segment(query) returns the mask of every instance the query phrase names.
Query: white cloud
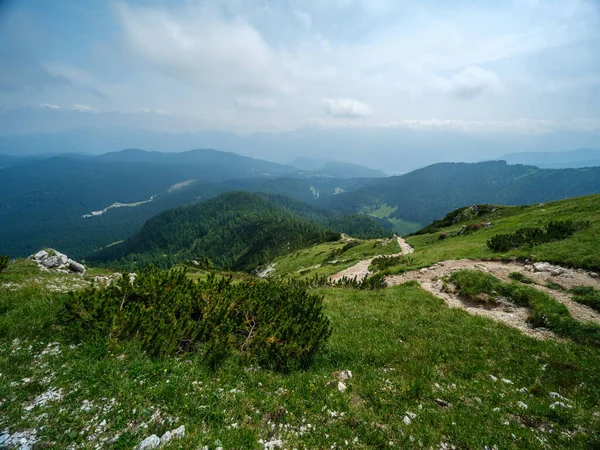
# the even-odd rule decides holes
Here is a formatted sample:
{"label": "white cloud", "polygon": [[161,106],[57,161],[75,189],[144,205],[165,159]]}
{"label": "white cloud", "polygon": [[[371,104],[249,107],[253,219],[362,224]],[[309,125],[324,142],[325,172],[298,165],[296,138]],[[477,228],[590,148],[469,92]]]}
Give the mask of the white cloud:
{"label": "white cloud", "polygon": [[357,118],[369,116],[373,114],[371,108],[365,103],[356,100],[345,98],[327,98],[322,100],[325,104],[327,114],[334,117]]}
{"label": "white cloud", "polygon": [[60,106],[52,104],[44,103],[40,103],[39,106],[40,108],[45,109],[60,109]]}
{"label": "white cloud", "polygon": [[450,81],[450,90],[451,94],[461,99],[472,99],[486,94],[490,94],[498,92],[500,87],[500,82],[498,77],[493,73],[477,67],[468,67],[454,75]]}
{"label": "white cloud", "polygon": [[99,111],[98,109],[82,104],[73,104],[71,108],[71,110],[79,112],[90,113],[98,113]]}
{"label": "white cloud", "polygon": [[118,17],[123,29],[125,41],[132,53],[141,60],[171,77],[196,84],[207,83],[225,88],[264,89],[284,90],[284,87],[277,78],[274,56],[271,48],[255,28],[240,17],[227,19],[207,7],[189,6],[179,10],[169,11],[164,9],[130,6],[122,3],[117,6]]}
{"label": "white cloud", "polygon": [[268,111],[276,110],[278,105],[276,101],[270,98],[244,97],[238,97],[235,102],[236,106],[238,110],[245,110]]}

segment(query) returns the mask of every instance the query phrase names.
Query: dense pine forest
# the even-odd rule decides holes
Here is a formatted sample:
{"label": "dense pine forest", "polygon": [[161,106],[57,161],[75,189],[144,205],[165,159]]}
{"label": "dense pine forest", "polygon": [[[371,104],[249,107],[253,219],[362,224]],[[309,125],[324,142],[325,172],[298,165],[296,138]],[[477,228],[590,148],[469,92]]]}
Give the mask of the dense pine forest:
{"label": "dense pine forest", "polygon": [[311,207],[291,198],[279,195],[255,194],[240,192],[229,192],[200,204],[177,207],[166,211],[150,219],[139,232],[122,243],[111,246],[88,257],[91,262],[107,262],[112,266],[138,267],[150,264],[166,268],[183,261],[196,261],[203,265],[213,266],[223,269],[248,270],[268,262],[277,256],[310,245],[339,239],[341,232],[357,234],[365,238],[386,236],[391,233],[366,216],[352,216],[348,217]]}

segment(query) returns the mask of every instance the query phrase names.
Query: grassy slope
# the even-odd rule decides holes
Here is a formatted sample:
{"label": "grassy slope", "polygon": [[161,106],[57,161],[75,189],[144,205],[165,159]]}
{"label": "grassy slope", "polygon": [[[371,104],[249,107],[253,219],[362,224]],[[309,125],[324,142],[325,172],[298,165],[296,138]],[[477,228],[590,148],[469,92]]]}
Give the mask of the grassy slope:
{"label": "grassy slope", "polygon": [[275,266],[273,273],[274,276],[283,275],[288,275],[299,276],[303,278],[312,277],[316,274],[320,276],[329,276],[355,264],[358,261],[382,254],[392,254],[401,252],[395,238],[385,245],[383,240],[370,240],[362,241],[359,245],[333,257],[333,261],[341,261],[333,264],[324,261],[331,256],[333,252],[342,250],[346,243],[340,241],[336,242],[320,244],[315,246],[299,250],[274,260]]}
{"label": "grassy slope", "polygon": [[[479,218],[443,229],[435,233],[405,238],[415,249],[414,258],[416,264],[426,265],[441,260],[465,258],[476,259],[521,257],[539,261],[547,261],[597,270],[600,269],[600,194],[542,204],[519,207],[507,207]],[[590,228],[576,233],[569,239],[549,243],[530,248],[517,249],[504,253],[495,253],[487,248],[486,241],[496,234],[513,232],[522,227],[547,225],[549,220],[590,220],[591,224]],[[483,223],[492,222],[492,227],[465,235],[439,240],[440,232],[453,233],[459,230],[464,223]]]}
{"label": "grassy slope", "polygon": [[[130,449],[152,432],[159,435],[182,424],[186,426],[186,439],[174,443],[169,448],[199,448],[203,446],[230,448],[262,448],[258,440],[282,439],[286,448],[328,448],[333,445],[352,448],[417,448],[419,441],[426,447],[447,443],[460,448],[544,448],[591,448],[600,444],[600,386],[597,381],[600,354],[590,348],[569,342],[535,341],[504,325],[445,307],[442,301],[422,291],[414,284],[407,284],[380,291],[356,291],[341,289],[322,289],[327,312],[335,331],[327,348],[310,371],[287,374],[248,370],[233,363],[225,365],[217,374],[210,373],[194,356],[161,360],[147,357],[134,344],[117,347],[103,341],[92,341],[70,348],[55,324],[62,300],[37,288],[1,294],[15,300],[0,317],[0,429],[21,430],[35,428],[42,442],[53,448],[66,448],[69,443],[91,448],[102,440],[107,448]],[[63,397],[27,412],[22,407],[50,388],[63,389]],[[351,370],[354,375],[344,393],[338,391],[332,373],[338,370]],[[573,401],[573,408],[549,407],[554,401],[549,392],[557,392]],[[417,415],[409,425],[402,423],[407,411]],[[452,407],[439,407],[436,398],[452,403]],[[42,352],[49,348],[58,348],[57,354]],[[12,280],[11,270],[0,279]],[[503,383],[500,378],[510,379],[514,384]],[[106,444],[118,434],[115,443]],[[499,377],[494,383],[489,375]]]}

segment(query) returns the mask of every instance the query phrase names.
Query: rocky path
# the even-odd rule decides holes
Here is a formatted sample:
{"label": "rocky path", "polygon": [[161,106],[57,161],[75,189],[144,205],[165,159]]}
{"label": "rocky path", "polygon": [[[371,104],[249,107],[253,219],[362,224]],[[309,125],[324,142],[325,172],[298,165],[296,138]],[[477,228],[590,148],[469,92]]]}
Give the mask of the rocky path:
{"label": "rocky path", "polygon": [[[371,274],[369,267],[374,259],[383,255],[379,255],[369,259],[363,260],[352,266],[329,277],[329,281],[335,282],[344,277],[351,278],[356,278],[359,282]],[[402,252],[385,256],[399,256],[412,253],[414,250],[402,237],[396,237],[398,243]]]}
{"label": "rocky path", "polygon": [[554,335],[547,330],[530,328],[526,322],[529,312],[528,308],[520,307],[506,301],[501,301],[496,305],[490,306],[477,304],[456,294],[444,290],[442,278],[460,269],[467,269],[478,270],[489,273],[505,281],[510,280],[509,274],[513,272],[519,272],[534,281],[533,287],[547,293],[565,305],[573,317],[579,321],[600,324],[600,313],[586,306],[573,301],[570,296],[564,291],[550,289],[544,285],[550,281],[566,289],[584,285],[600,289],[600,280],[584,271],[552,266],[545,263],[535,265],[544,270],[537,270],[536,267],[515,262],[477,261],[463,259],[440,262],[428,268],[410,272],[400,275],[389,276],[385,279],[389,285],[395,285],[410,281],[416,281],[420,283],[421,287],[434,295],[443,299],[449,306],[464,309],[473,314],[488,317],[505,323],[519,329],[526,334],[538,338],[547,338]]}

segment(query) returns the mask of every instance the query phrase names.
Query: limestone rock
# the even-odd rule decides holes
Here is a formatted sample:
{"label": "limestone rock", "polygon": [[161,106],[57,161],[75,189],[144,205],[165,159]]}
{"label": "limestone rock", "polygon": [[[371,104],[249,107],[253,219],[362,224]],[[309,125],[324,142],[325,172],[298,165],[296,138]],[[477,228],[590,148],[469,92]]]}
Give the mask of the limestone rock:
{"label": "limestone rock", "polygon": [[144,439],[136,448],[135,446],[135,450],[153,450],[159,448],[161,444],[161,440],[156,435],[152,435]]}
{"label": "limestone rock", "polygon": [[552,265],[546,262],[536,262],[538,263],[534,263],[533,265],[535,272],[547,272],[551,269]]}
{"label": "limestone rock", "polygon": [[71,259],[68,259],[67,262],[69,270],[75,272],[84,274],[86,270],[85,268],[86,267],[81,264]]}

